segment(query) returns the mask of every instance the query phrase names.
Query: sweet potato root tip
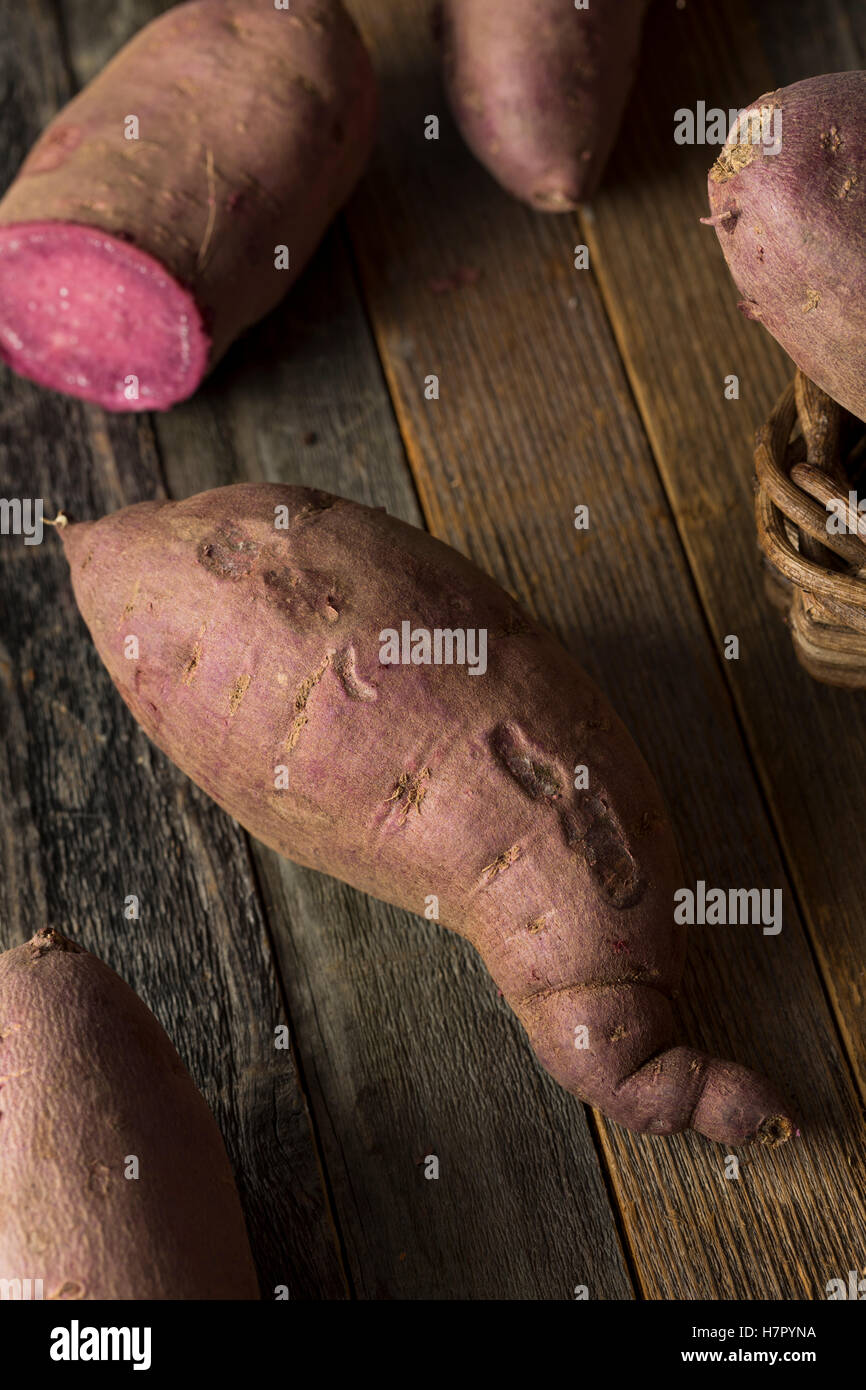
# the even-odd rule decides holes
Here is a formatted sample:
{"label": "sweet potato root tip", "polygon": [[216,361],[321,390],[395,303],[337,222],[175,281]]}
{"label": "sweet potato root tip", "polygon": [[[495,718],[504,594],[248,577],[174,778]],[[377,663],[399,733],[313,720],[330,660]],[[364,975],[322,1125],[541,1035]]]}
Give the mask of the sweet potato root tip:
{"label": "sweet potato root tip", "polygon": [[708,1058],[700,1093],[690,1122],[697,1131],[718,1142],[740,1145],[755,1141],[777,1148],[796,1132],[796,1123],[787,1104],[763,1078],[743,1066]]}
{"label": "sweet potato root tip", "polygon": [[37,959],[51,952],[83,953],[83,948],[54,929],[45,927],[40,929],[27,943],[31,957]]}
{"label": "sweet potato root tip", "polygon": [[795,1133],[799,1134],[791,1120],[784,1115],[777,1115],[768,1118],[762,1122],[758,1129],[757,1134],[758,1140],[772,1148],[776,1148],[787,1142]]}
{"label": "sweet potato root tip", "polygon": [[536,209],[543,212],[560,213],[575,211],[579,206],[581,199],[581,195],[556,188],[547,190],[537,190],[531,195],[531,200]]}

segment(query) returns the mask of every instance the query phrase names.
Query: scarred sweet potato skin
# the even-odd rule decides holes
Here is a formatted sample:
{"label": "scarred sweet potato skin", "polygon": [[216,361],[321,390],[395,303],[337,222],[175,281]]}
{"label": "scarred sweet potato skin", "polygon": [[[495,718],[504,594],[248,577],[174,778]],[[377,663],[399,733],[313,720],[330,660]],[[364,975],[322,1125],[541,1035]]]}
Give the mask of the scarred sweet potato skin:
{"label": "scarred sweet potato skin", "polygon": [[568,0],[443,0],[440,23],[446,85],[457,123],[469,147],[506,190],[541,211],[565,212],[593,195],[613,146],[637,63],[641,29],[648,0],[596,0],[580,11]]}
{"label": "scarred sweet potato skin", "polygon": [[[42,1280],[42,1297],[63,1300],[136,1299],[257,1299],[258,1285],[230,1166],[215,1122],[163,1029],[135,993],[106,965],[55,931],[43,929],[28,942],[0,956],[0,1280]],[[139,1177],[125,1177],[131,1155],[139,1160]]]}
{"label": "scarred sweet potato skin", "polygon": [[[83,92],[58,114],[33,148],[0,205],[0,355],[25,376],[116,410],[162,409],[189,395],[238,334],[274,307],[293,283],[362,171],[374,138],[377,104],[375,81],[362,40],[339,0],[293,0],[289,9],[277,9],[271,0],[189,0],[145,27]],[[138,138],[128,138],[130,117],[138,121]],[[141,382],[137,395],[128,389],[130,375]]]}
{"label": "scarred sweet potato skin", "polygon": [[[866,421],[866,72],[851,71],[814,77],[766,94],[745,109],[708,178],[710,208],[720,244],[743,299],[740,307],[747,317],[761,321],[809,378],[853,413]],[[781,119],[779,152],[770,153],[776,142],[740,138],[751,115],[767,114],[766,132],[772,136],[772,121]]]}
{"label": "scarred sweet potato skin", "polygon": [[[136,718],[156,744],[252,833],[279,852],[419,914],[435,894],[442,922],[470,939],[523,1024],[541,1060],[559,1082],[632,1129],[663,1133],[693,1125],[712,1137],[738,1143],[765,1129],[790,1133],[784,1104],[754,1074],[673,1045],[671,999],[681,976],[686,939],[673,919],[673,894],[682,876],[668,821],[652,778],[618,718],[572,658],[490,579],[447,546],[380,511],[302,488],[242,484],[176,502],[148,502],[62,532],[79,606],[109,672]],[[488,669],[474,676],[465,665],[382,664],[381,635],[408,620],[414,629],[486,629]],[[589,788],[576,788],[575,766],[589,768]]]}

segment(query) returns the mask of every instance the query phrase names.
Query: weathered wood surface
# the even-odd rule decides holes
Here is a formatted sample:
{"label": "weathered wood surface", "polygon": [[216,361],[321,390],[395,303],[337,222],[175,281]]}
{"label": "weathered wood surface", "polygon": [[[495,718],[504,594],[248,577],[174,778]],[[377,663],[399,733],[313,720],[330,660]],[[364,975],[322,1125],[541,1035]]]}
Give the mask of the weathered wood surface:
{"label": "weathered wood surface", "polygon": [[[237,1169],[265,1284],[287,1281],[295,1296],[340,1297],[346,1285],[359,1297],[565,1297],[580,1282],[597,1298],[631,1296],[619,1229],[639,1291],[648,1297],[820,1297],[827,1281],[860,1263],[865,1233],[862,1112],[850,1076],[862,1053],[862,921],[856,910],[856,731],[849,703],[801,678],[757,576],[750,506],[750,435],[788,371],[772,340],[736,315],[736,293],[702,215],[707,153],[673,146],[673,110],[697,100],[735,106],[798,74],[857,63],[853,9],[821,6],[823,35],[806,0],[760,0],[732,26],[707,2],[657,6],[635,99],[605,188],[586,218],[539,218],[505,197],[460,145],[442,100],[427,7],[353,0],[378,68],[385,101],[380,149],[343,227],[336,229],[287,304],[236,348],[196,400],[155,421],[116,421],[0,377],[0,492],[41,496],[90,516],[166,487],[173,496],[246,477],[314,483],[424,522],[499,577],[574,649],[626,718],[665,790],[684,854],[684,883],[784,888],[785,928],[777,939],[752,928],[695,928],[683,998],[683,1028],[696,1043],[760,1066],[788,1086],[803,1111],[804,1138],[778,1152],[743,1155],[740,1181],[725,1181],[723,1152],[692,1136],[665,1141],[632,1138],[585,1112],[540,1072],[515,1022],[465,943],[253,846],[134,730],[76,619],[58,548],[1,545],[4,721],[2,945],[45,923],[70,924],[136,986],[165,1023],[215,1108]],[[6,177],[70,80],[85,81],[143,20],[167,6],[149,0],[63,0],[61,43],[47,1],[18,15],[5,0]],[[264,1047],[287,1005],[316,1141],[295,1074]],[[114,924],[105,908],[141,884],[142,922]],[[443,1162],[440,1182],[425,1182],[419,1161],[432,1152]],[[590,241],[592,272],[573,270],[573,246]],[[723,401],[725,372],[741,373],[741,401]],[[722,660],[721,636],[740,634],[741,661]],[[575,504],[591,506],[590,532],[573,530]],[[426,114],[442,116],[441,140],[423,140]],[[441,400],[424,401],[427,374],[440,375]],[[796,43],[777,16],[797,11]]]}
{"label": "weathered wood surface", "polygon": [[[152,748],[127,715],[78,617],[59,540],[47,528],[42,545],[25,546],[20,536],[0,536],[0,950],[17,944],[45,924],[67,932],[114,967],[144,999],[162,1022],[215,1112],[237,1176],[264,1291],[287,1283],[292,1297],[343,1297],[347,1288],[307,1108],[291,1054],[274,1048],[273,1029],[286,1018],[260,893],[244,836],[213,804]],[[163,492],[159,464],[148,420],[112,419],[20,380],[4,369],[0,381],[0,496],[44,499],[48,517],[63,506],[72,516],[89,517]],[[68,88],[51,5],[3,6],[0,75],[4,92],[2,181],[11,178],[27,146]],[[140,898],[140,919],[124,919],[126,896]]]}

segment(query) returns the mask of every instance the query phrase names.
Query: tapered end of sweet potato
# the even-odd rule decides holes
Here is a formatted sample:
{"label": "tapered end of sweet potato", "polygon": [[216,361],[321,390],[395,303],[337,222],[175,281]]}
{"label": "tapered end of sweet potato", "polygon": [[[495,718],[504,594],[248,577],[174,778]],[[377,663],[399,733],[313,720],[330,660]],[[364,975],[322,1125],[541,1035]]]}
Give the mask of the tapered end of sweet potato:
{"label": "tapered end of sweet potato", "polygon": [[763,1077],[735,1063],[713,1059],[707,1062],[700,1098],[695,1106],[691,1122],[692,1127],[716,1142],[731,1145],[740,1145],[756,1141],[775,1149],[800,1132],[789,1105]]}
{"label": "tapered end of sweet potato", "polygon": [[22,949],[26,950],[32,958],[38,958],[53,952],[79,954],[84,954],[84,948],[52,928],[45,927],[38,930]]}
{"label": "tapered end of sweet potato", "polygon": [[86,399],[113,411],[163,410],[193,394],[206,371],[210,345],[201,314],[191,294],[154,258],[120,238],[86,225],[52,221],[12,223],[0,227],[0,355],[14,370],[44,386]]}
{"label": "tapered end of sweet potato", "polygon": [[85,560],[88,535],[94,523],[88,522],[75,522],[64,518],[64,524],[57,526],[58,533],[62,541],[67,562],[74,577],[76,572]]}

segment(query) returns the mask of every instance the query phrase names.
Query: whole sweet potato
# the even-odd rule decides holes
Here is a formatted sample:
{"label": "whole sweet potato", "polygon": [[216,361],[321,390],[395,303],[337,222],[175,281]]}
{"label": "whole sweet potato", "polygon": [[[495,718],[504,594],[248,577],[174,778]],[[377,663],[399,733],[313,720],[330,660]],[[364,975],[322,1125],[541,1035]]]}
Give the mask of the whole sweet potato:
{"label": "whole sweet potato", "polygon": [[442,0],[441,27],[446,86],[458,126],[474,154],[508,191],[541,211],[560,212],[570,210],[594,193],[613,145],[635,72],[646,0],[596,0],[581,10],[568,0]]}
{"label": "whole sweet potato", "polygon": [[106,965],[52,929],[42,929],[29,942],[0,955],[0,1282],[8,1297],[22,1296],[18,1289],[46,1299],[257,1299],[257,1281],[232,1174],[216,1124],[164,1031],[134,992]]}
{"label": "whole sweet potato", "polygon": [[0,204],[0,356],[18,371],[40,383],[116,410],[164,409],[192,394],[205,374],[240,333],[274,307],[296,278],[363,168],[373,140],[377,97],[366,49],[339,0],[292,0],[291,7],[276,8],[272,0],[196,0],[176,7],[143,29],[97,78],[52,120]]}
{"label": "whole sweet potato", "polygon": [[[240,484],[181,501],[138,504],[91,524],[68,525],[63,534],[78,604],[113,679],[142,728],[185,772],[258,838],[289,857],[420,914],[437,898],[442,922],[472,941],[526,1029],[539,1058],[560,1083],[630,1128],[664,1134],[691,1126],[730,1144],[754,1137],[786,1138],[792,1130],[786,1105],[753,1073],[673,1044],[672,997],[680,981],[686,939],[672,917],[681,870],[659,793],[622,724],[572,658],[489,578],[444,544],[380,511],[303,488]],[[460,634],[474,660],[461,664]]]}
{"label": "whole sweet potato", "polygon": [[711,219],[730,269],[744,300],[739,307],[771,332],[806,375],[850,411],[866,421],[866,72],[854,71],[814,77],[764,95],[743,111],[708,179]]}

